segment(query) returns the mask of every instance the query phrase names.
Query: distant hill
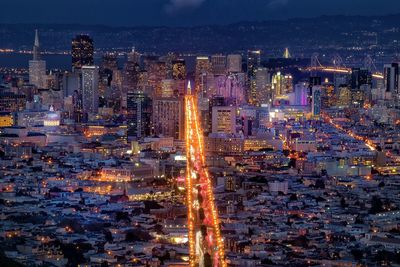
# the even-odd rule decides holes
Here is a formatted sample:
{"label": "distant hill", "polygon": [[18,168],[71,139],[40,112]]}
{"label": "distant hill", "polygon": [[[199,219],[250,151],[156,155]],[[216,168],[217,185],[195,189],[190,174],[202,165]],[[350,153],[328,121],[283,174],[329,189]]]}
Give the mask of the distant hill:
{"label": "distant hill", "polygon": [[68,25],[0,24],[0,48],[31,49],[35,28],[39,28],[42,46],[48,50],[69,50],[72,37],[79,33],[87,33],[93,37],[96,49],[106,49],[114,48],[127,49],[135,45],[139,51],[162,53],[170,51],[201,53],[244,51],[250,48],[262,48],[268,56],[278,56],[282,54],[285,47],[289,47],[292,54],[299,56],[308,55],[316,51],[328,52],[327,53],[352,51],[357,54],[360,50],[373,55],[377,51],[383,51],[388,54],[396,54],[399,49],[400,14],[394,15],[366,17],[362,16],[324,16],[316,18],[293,19],[281,21],[244,22],[221,26],[175,27],[113,27],[98,25]]}

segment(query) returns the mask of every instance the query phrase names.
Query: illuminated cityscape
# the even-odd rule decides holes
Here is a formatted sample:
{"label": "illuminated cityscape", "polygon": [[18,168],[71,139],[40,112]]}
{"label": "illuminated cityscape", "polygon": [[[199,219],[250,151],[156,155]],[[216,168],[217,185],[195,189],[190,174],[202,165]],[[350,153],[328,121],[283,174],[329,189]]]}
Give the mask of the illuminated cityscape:
{"label": "illuminated cityscape", "polygon": [[269,0],[200,0],[120,1],[104,4],[78,0],[4,1],[0,24],[0,267],[36,266],[79,267],[211,267],[330,266],[334,267],[400,266],[400,2],[393,0],[371,1]]}

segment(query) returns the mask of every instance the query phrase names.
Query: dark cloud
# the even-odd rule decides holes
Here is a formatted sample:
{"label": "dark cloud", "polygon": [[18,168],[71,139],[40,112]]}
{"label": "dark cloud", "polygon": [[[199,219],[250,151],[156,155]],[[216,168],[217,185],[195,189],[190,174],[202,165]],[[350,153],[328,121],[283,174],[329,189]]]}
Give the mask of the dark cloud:
{"label": "dark cloud", "polygon": [[289,0],[269,0],[267,6],[270,8],[274,8],[286,5],[289,3]]}
{"label": "dark cloud", "polygon": [[182,10],[183,9],[189,8],[191,9],[199,7],[201,4],[205,2],[205,0],[170,0],[170,1],[165,7],[165,11],[169,14],[174,14],[177,12]]}
{"label": "dark cloud", "polygon": [[130,26],[149,25],[186,26],[204,24],[226,24],[241,21],[249,21],[277,19],[284,19],[296,17],[313,17],[323,15],[334,15],[338,14],[349,15],[379,15],[393,13],[400,13],[400,0],[272,0],[112,0],[0,0],[1,4],[0,11],[0,23],[65,23],[98,24]]}

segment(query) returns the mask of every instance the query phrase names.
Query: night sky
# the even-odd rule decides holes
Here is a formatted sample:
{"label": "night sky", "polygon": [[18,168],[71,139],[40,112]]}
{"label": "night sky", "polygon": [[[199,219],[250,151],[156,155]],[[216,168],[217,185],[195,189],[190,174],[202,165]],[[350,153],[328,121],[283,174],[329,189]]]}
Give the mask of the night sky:
{"label": "night sky", "polygon": [[0,23],[63,23],[86,24],[99,24],[117,26],[163,26],[188,26],[210,24],[225,24],[243,21],[251,21],[277,19],[284,19],[298,17],[313,17],[323,15],[378,15],[394,13],[400,13],[400,0],[0,0]]}

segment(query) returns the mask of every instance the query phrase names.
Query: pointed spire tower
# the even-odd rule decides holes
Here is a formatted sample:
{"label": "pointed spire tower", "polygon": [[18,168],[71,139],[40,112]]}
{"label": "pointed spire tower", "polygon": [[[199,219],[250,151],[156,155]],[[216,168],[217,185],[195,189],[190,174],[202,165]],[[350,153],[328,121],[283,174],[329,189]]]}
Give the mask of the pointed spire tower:
{"label": "pointed spire tower", "polygon": [[291,58],[291,55],[288,48],[285,48],[284,55],[283,53],[283,58],[287,59]]}
{"label": "pointed spire tower", "polygon": [[191,83],[189,79],[187,87],[187,94],[190,95],[192,94],[191,90],[192,92]]}
{"label": "pointed spire tower", "polygon": [[40,49],[39,36],[37,28],[35,31],[35,39],[33,49],[33,60],[40,60]]}

